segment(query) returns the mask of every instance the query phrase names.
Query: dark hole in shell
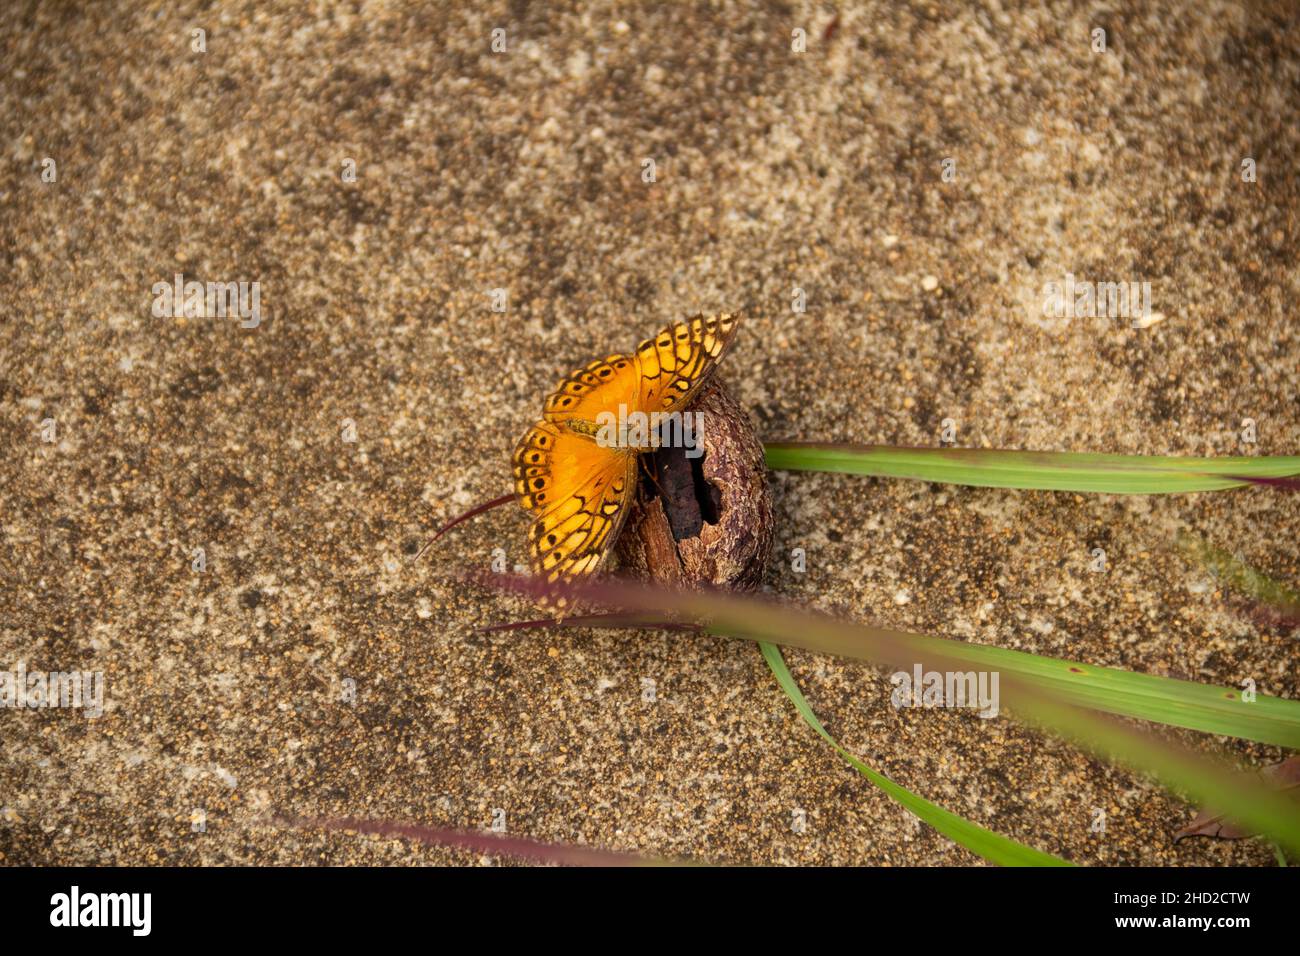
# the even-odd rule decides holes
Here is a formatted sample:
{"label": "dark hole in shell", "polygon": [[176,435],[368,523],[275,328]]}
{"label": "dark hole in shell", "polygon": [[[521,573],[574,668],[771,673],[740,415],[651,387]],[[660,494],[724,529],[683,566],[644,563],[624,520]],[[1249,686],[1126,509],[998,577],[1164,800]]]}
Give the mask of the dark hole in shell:
{"label": "dark hole in shell", "polygon": [[772,504],[762,449],[747,414],[715,379],[685,409],[702,415],[697,436],[703,454],[690,458],[685,447],[663,447],[642,456],[637,500],[617,544],[621,565],[633,575],[679,585],[750,588],[760,584],[772,544]]}
{"label": "dark hole in shell", "polygon": [[722,508],[722,491],[705,478],[704,467],[705,453],[692,458],[687,456],[688,448],[678,447],[661,447],[654,453],[643,458],[642,499],[647,502],[660,497],[675,541],[680,541],[699,536],[704,524],[717,525]]}

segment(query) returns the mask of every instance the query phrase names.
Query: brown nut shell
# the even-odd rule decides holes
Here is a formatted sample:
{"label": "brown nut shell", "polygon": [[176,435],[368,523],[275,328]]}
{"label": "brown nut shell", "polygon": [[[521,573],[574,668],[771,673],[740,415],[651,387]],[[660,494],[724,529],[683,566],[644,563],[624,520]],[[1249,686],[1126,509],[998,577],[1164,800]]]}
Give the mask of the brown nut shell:
{"label": "brown nut shell", "polygon": [[699,413],[701,456],[689,459],[683,447],[666,447],[645,455],[639,494],[616,546],[620,564],[633,575],[672,585],[750,589],[760,585],[771,552],[773,512],[764,454],[747,414],[715,378],[685,409],[690,413]]}

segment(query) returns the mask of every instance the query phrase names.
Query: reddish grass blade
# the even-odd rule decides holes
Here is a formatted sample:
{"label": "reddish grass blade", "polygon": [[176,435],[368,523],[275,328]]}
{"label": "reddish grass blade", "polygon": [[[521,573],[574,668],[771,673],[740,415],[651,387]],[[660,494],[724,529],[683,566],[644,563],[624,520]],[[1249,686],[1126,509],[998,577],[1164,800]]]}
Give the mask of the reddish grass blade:
{"label": "reddish grass blade", "polygon": [[563,618],[545,618],[484,626],[476,629],[480,633],[489,633],[520,630],[584,627],[618,629],[647,629],[689,631],[700,631],[699,625],[666,620],[660,617],[628,615],[615,612]]}
{"label": "reddish grass blade", "polygon": [[352,818],[303,818],[277,817],[274,822],[294,829],[316,829],[339,832],[349,831],[391,838],[409,839],[428,844],[464,849],[488,855],[520,858],[548,864],[591,867],[623,867],[681,865],[671,861],[585,847],[543,843],[520,837],[501,836],[489,833],[461,831],[386,820],[364,820]]}
{"label": "reddish grass blade", "polygon": [[513,501],[515,497],[513,493],[490,501],[466,512],[448,523],[438,530],[411,560],[410,564],[417,562],[430,547],[440,538],[451,529],[469,519],[489,510]]}
{"label": "reddish grass blade", "polygon": [[1276,488],[1280,490],[1295,492],[1300,490],[1300,479],[1284,477],[1266,477],[1230,476],[1235,480],[1263,486]]}

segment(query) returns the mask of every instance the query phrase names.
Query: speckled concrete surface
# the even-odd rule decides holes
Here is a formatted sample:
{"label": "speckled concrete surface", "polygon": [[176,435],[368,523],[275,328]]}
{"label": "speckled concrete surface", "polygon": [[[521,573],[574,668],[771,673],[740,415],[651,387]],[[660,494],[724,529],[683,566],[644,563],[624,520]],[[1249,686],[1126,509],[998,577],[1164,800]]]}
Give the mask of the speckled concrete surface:
{"label": "speckled concrete surface", "polygon": [[[749,318],[723,374],[765,437],[934,445],[951,417],[959,445],[1181,454],[1281,454],[1297,449],[1300,39],[1291,3],[939,4],[635,6],[220,3],[19,3],[0,8],[0,484],[0,668],[103,671],[107,712],[0,710],[0,852],[4,863],[477,863],[477,855],[351,835],[284,832],[265,825],[268,814],[365,816],[477,829],[499,808],[514,835],[725,863],[978,864],[855,776],[800,722],[750,645],[653,633],[474,634],[474,627],[531,613],[520,601],[445,583],[449,575],[523,557],[524,515],[503,508],[454,533],[414,570],[405,564],[432,526],[509,488],[508,453],[559,374],[693,312],[745,308]],[[1247,620],[1166,545],[1187,526],[1283,580],[1300,580],[1300,499],[1253,491],[1159,499],[986,491],[828,476],[776,475],[775,593],[892,625],[1158,673],[1300,695],[1296,635]],[[1270,864],[1260,843],[1170,842],[1193,811],[1157,788],[1002,719],[890,709],[886,674],[795,651],[788,657],[811,702],[848,747],[904,785],[1005,834],[1086,864]],[[1043,319],[1040,287],[1068,273],[1096,281],[1151,281],[1157,325]],[[178,273],[197,280],[260,282],[262,324],[152,316],[153,285]],[[1200,749],[1259,764],[1278,759],[1277,749],[1182,733]],[[1094,547],[1107,550],[1108,573],[1086,571]],[[1258,444],[1237,441],[1245,417],[1257,421]],[[807,573],[789,569],[793,547],[807,549]],[[1089,833],[1096,807],[1108,812],[1105,836]],[[1106,54],[1089,48],[1095,26],[1108,30]],[[206,29],[206,53],[191,51],[191,29]],[[494,288],[508,290],[508,311],[491,311]],[[791,51],[792,29],[807,30],[807,52]]]}

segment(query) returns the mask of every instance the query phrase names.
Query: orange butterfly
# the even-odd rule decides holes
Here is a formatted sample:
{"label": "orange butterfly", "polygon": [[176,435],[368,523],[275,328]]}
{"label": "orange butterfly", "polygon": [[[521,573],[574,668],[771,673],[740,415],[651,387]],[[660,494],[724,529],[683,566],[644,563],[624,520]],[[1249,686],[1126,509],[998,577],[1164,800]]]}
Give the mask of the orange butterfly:
{"label": "orange butterfly", "polygon": [[645,415],[680,411],[698,392],[730,345],[740,318],[723,314],[706,318],[699,316],[670,326],[640,344],[631,355],[613,354],[577,370],[561,381],[545,402],[543,419],[527,431],[512,455],[515,494],[522,507],[537,514],[527,538],[532,572],[551,583],[592,573],[604,565],[631,506],[637,483],[638,455],[655,447],[650,438],[636,444],[599,441],[600,423],[624,409]]}

